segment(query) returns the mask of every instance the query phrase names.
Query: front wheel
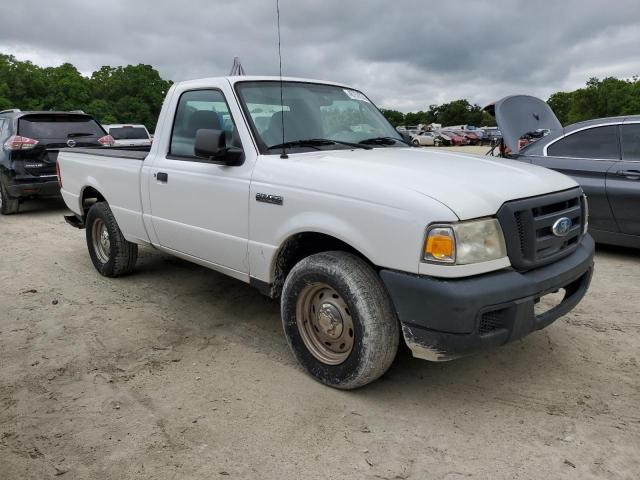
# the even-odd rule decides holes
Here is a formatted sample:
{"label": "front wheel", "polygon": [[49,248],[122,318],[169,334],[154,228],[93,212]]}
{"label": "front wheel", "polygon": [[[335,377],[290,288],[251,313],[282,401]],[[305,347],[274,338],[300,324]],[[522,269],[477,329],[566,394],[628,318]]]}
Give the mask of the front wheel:
{"label": "front wheel", "polygon": [[290,347],[299,363],[314,379],[333,387],[343,389],[354,389],[365,385],[377,379],[387,371],[396,356],[399,342],[399,326],[391,300],[377,273],[363,260],[347,252],[325,252],[307,257],[295,265],[285,281],[281,301],[283,327]]}
{"label": "front wheel", "polygon": [[412,140],[412,142],[413,146],[418,147],[420,146],[420,142],[416,139]]}
{"label": "front wheel", "polygon": [[102,276],[113,277],[121,276],[131,272],[135,267],[137,259],[137,245],[126,240],[122,234],[111,210],[106,202],[98,202],[91,207],[86,218],[86,240],[91,259],[96,269]]}

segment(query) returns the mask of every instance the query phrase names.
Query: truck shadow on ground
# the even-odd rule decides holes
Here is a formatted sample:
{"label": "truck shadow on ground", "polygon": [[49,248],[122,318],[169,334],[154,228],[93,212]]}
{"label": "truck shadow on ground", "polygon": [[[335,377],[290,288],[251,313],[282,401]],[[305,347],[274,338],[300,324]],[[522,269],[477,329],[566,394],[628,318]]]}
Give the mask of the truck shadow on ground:
{"label": "truck shadow on ground", "polygon": [[[166,317],[182,317],[188,305],[197,305],[200,314],[191,314],[180,323],[184,329],[180,336],[209,338],[226,335],[277,362],[291,366],[296,365],[281,328],[279,302],[268,299],[248,285],[200,266],[146,248],[141,250],[139,269],[127,281],[148,283],[153,286],[156,295],[162,295],[171,300],[164,307]],[[548,330],[537,332],[523,339],[493,350],[449,362],[435,363],[414,358],[402,341],[397,358],[387,374],[376,382],[353,393],[386,401],[401,391],[405,392],[406,400],[422,403],[434,395],[454,396],[464,393],[497,396],[501,392],[507,396],[499,401],[516,404],[528,401],[517,391],[521,388],[527,390],[534,384],[550,380],[550,375],[560,378],[564,375],[561,366],[571,362],[567,355],[564,343],[570,341],[552,327]],[[307,375],[298,367],[298,374],[303,379]]]}
{"label": "truck shadow on ground", "polygon": [[50,214],[56,211],[60,211],[61,216],[65,214],[68,210],[62,198],[53,197],[51,198],[39,198],[26,200],[20,203],[19,212],[15,215],[27,215],[31,216],[38,215],[45,215]]}

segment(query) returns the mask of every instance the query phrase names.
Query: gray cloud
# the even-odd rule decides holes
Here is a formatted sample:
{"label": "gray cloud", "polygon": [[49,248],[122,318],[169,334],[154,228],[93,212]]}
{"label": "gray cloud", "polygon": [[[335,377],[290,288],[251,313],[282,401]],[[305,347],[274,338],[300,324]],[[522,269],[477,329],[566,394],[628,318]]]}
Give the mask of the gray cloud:
{"label": "gray cloud", "polygon": [[[448,2],[368,0],[344,1],[281,0],[281,15],[284,74],[340,81],[364,89],[378,105],[406,110],[425,109],[429,104],[464,98],[482,104],[511,93],[528,93],[546,98],[551,92],[579,88],[591,75],[628,77],[640,73],[640,58],[636,52],[640,37],[640,10],[636,0],[574,0],[533,2],[526,0],[481,0]],[[164,77],[175,81],[228,74],[234,55],[238,55],[249,74],[277,74],[275,0],[182,0],[87,2],[83,0],[22,0],[12,5],[10,21],[4,21],[0,34],[0,51],[48,66],[70,61],[86,74],[104,65],[143,63],[155,65]]]}

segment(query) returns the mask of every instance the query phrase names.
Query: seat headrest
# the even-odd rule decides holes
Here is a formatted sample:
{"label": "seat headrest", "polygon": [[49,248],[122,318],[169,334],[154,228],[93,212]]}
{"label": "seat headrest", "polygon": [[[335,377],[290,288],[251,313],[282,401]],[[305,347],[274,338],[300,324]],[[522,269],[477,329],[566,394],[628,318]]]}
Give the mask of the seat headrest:
{"label": "seat headrest", "polygon": [[192,113],[190,117],[189,117],[187,129],[190,136],[195,136],[198,129],[210,129],[221,130],[220,120],[217,112],[210,110],[200,110]]}

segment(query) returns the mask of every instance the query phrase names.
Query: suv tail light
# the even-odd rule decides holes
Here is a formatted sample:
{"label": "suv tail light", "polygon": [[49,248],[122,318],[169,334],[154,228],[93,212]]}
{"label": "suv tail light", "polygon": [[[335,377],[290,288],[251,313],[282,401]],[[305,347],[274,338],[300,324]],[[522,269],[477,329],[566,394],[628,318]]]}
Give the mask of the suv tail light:
{"label": "suv tail light", "polygon": [[22,150],[30,150],[34,148],[39,142],[33,139],[17,135],[12,135],[4,144],[4,148],[11,151]]}
{"label": "suv tail light", "polygon": [[101,145],[105,146],[110,147],[114,146],[115,142],[114,138],[110,135],[106,135],[98,139],[98,141]]}
{"label": "suv tail light", "polygon": [[56,168],[57,180],[59,188],[62,189],[62,180],[59,162],[56,161]]}

